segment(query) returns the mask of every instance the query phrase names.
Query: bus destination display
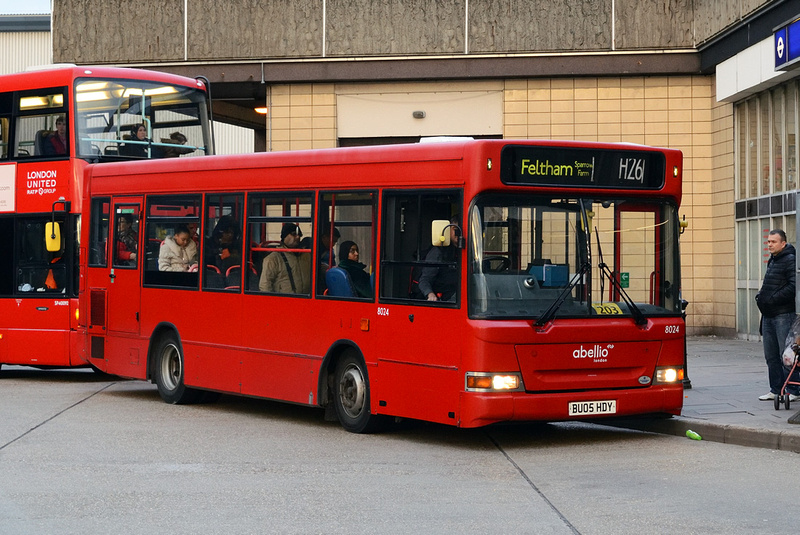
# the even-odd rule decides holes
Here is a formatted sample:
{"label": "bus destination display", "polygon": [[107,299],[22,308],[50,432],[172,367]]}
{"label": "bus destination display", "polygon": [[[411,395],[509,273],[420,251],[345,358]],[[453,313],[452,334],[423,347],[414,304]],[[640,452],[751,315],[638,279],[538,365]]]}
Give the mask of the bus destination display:
{"label": "bus destination display", "polygon": [[664,184],[665,159],[662,153],[638,150],[634,151],[582,148],[509,145],[503,148],[501,155],[501,178],[504,183],[546,186],[590,186],[629,189],[660,189]]}

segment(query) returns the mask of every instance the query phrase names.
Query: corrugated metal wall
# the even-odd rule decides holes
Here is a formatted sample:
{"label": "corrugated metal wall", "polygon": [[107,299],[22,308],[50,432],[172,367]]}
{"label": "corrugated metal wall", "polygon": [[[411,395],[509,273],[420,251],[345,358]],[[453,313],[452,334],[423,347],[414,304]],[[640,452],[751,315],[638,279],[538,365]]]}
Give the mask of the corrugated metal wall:
{"label": "corrugated metal wall", "polygon": [[218,122],[214,122],[215,134],[216,154],[242,154],[254,152],[254,132],[249,129]]}
{"label": "corrugated metal wall", "polygon": [[7,74],[24,71],[27,67],[52,63],[51,32],[0,32],[0,48],[3,52],[0,56],[0,74]]}

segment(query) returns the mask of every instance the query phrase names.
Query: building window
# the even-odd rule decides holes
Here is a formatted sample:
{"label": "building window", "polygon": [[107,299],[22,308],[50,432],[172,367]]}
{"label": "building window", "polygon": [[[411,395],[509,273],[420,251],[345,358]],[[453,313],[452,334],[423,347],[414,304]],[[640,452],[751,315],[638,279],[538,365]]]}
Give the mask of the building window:
{"label": "building window", "polygon": [[753,96],[735,106],[736,141],[735,148],[737,199],[735,208],[736,232],[737,333],[745,338],[758,339],[760,314],[755,304],[754,297],[760,287],[769,255],[765,248],[768,231],[778,228],[784,230],[790,243],[796,243],[796,222],[795,211],[797,187],[798,98],[800,94],[797,81],[792,81]]}

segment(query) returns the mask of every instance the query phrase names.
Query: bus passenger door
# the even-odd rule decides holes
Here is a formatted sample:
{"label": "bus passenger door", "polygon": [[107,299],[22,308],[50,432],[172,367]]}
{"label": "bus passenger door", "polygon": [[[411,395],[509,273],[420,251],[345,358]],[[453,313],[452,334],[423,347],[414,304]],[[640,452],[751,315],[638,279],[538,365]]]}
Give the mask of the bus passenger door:
{"label": "bus passenger door", "polygon": [[139,333],[140,287],[142,261],[139,254],[139,226],[141,210],[141,197],[120,199],[114,199],[112,215],[111,258],[107,284],[107,329],[111,332]]}

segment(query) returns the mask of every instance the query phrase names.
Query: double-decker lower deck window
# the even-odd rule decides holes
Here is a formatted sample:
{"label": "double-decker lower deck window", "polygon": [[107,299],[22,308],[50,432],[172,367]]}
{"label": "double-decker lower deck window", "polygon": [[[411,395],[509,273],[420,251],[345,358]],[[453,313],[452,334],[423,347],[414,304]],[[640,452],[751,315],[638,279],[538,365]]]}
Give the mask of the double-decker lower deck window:
{"label": "double-decker lower deck window", "polygon": [[3,282],[0,288],[0,295],[39,296],[55,293],[65,295],[73,295],[77,288],[77,283],[70,280],[72,274],[77,274],[77,252],[79,248],[77,241],[77,218],[56,217],[61,239],[58,251],[48,251],[46,245],[46,225],[51,221],[48,215],[15,218],[11,217],[0,218],[0,247],[7,252],[0,260],[0,278]]}

